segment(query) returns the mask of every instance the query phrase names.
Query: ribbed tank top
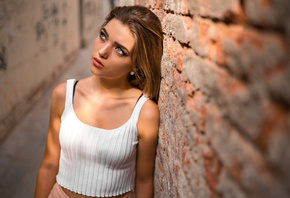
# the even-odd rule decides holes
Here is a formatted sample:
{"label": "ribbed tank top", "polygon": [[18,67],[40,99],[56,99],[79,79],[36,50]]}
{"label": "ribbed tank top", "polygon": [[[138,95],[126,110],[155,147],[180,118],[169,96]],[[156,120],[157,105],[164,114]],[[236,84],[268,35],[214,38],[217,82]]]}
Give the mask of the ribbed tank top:
{"label": "ribbed tank top", "polygon": [[76,193],[88,196],[106,197],[119,195],[133,190],[135,181],[136,147],[138,143],[137,130],[137,124],[140,111],[143,105],[148,99],[144,94],[138,101],[135,106],[132,115],[126,123],[116,129],[108,130],[95,127],[85,124],[78,119],[73,107],[73,93],[74,79],[69,79],[67,83],[65,104],[65,108],[61,117],[61,123],[59,135],[59,139],[61,147],[59,166],[59,171],[56,178],[59,185]]}

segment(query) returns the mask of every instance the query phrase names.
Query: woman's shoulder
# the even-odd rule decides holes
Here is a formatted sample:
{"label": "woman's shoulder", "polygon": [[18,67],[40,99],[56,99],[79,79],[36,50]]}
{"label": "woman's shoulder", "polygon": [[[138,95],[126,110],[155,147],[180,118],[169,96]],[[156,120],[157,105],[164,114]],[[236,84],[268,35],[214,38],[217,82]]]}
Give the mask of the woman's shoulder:
{"label": "woman's shoulder", "polygon": [[158,105],[153,101],[154,100],[148,99],[144,104],[142,108],[140,113],[140,117],[146,119],[159,119],[159,109]]}
{"label": "woman's shoulder", "polygon": [[[57,85],[53,90],[52,97],[56,97],[58,99],[65,99],[66,95],[67,81],[69,80],[65,81]],[[85,79],[80,79],[83,80]],[[80,81],[79,79],[78,81]]]}
{"label": "woman's shoulder", "polygon": [[56,86],[53,90],[51,100],[51,111],[56,113],[60,116],[64,109],[65,104],[66,90],[66,82],[64,82]]}
{"label": "woman's shoulder", "polygon": [[64,99],[66,95],[66,88],[67,82],[63,82],[59,84],[53,89],[52,96],[53,99],[58,99],[56,100]]}
{"label": "woman's shoulder", "polygon": [[158,134],[159,124],[159,115],[160,117],[159,108],[158,106],[153,100],[149,99],[144,103],[144,104],[140,112],[139,117],[137,128],[138,130],[138,134],[139,138],[154,139],[156,138]]}

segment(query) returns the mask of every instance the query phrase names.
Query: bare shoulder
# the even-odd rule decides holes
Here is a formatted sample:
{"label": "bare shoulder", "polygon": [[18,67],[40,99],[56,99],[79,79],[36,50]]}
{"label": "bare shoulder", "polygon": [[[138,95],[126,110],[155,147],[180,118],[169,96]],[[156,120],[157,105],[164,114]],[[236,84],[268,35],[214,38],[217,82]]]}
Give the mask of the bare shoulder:
{"label": "bare shoulder", "polygon": [[55,87],[52,93],[51,104],[51,109],[56,111],[59,116],[61,115],[64,109],[65,104],[66,90],[66,82],[63,82]]}
{"label": "bare shoulder", "polygon": [[159,108],[157,104],[153,101],[149,99],[149,100],[146,101],[141,110],[140,115],[140,119],[143,119],[148,120],[146,119],[153,120],[158,119],[159,122]]}
{"label": "bare shoulder", "polygon": [[61,102],[64,98],[65,100],[66,92],[66,84],[68,83],[64,82],[56,86],[53,90],[52,95],[52,99],[54,100],[58,100],[58,102]]}
{"label": "bare shoulder", "polygon": [[138,133],[140,137],[145,136],[151,136],[152,138],[157,136],[159,127],[159,110],[158,106],[155,102],[151,100],[147,100],[143,106],[140,113],[137,127],[138,129]]}

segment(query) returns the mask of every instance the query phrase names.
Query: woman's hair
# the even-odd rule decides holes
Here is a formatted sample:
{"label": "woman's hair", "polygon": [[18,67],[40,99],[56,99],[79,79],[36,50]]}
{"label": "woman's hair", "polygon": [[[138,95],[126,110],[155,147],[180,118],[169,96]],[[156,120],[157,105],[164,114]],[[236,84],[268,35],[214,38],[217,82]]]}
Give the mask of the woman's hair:
{"label": "woman's hair", "polygon": [[129,82],[134,86],[140,89],[149,97],[157,103],[158,101],[161,77],[161,59],[163,51],[163,34],[161,25],[160,21],[156,15],[151,11],[147,8],[142,6],[125,6],[123,7],[117,7],[112,10],[106,18],[104,24],[101,26],[103,27],[111,20],[115,18],[125,25],[128,25],[135,38],[135,44],[132,51],[132,56],[133,69],[135,73],[133,76],[129,75]]}

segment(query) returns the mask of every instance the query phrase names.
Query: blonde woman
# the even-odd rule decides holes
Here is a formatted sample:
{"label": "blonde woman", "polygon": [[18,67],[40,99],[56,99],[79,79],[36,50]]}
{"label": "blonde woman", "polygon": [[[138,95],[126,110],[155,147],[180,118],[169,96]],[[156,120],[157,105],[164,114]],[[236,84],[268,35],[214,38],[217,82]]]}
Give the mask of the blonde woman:
{"label": "blonde woman", "polygon": [[122,198],[135,197],[153,197],[153,178],[155,155],[159,125],[159,112],[157,104],[161,77],[160,67],[162,54],[163,33],[159,19],[155,14],[145,7],[139,6],[129,6],[127,7],[117,7],[110,12],[101,28],[99,35],[95,41],[91,56],[90,70],[93,75],[87,78],[79,80],[71,79],[57,86],[54,90],[52,96],[50,117],[46,148],[42,162],[39,168],[35,193],[35,198],[57,198],[114,197]]}

